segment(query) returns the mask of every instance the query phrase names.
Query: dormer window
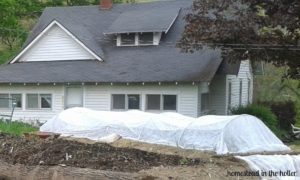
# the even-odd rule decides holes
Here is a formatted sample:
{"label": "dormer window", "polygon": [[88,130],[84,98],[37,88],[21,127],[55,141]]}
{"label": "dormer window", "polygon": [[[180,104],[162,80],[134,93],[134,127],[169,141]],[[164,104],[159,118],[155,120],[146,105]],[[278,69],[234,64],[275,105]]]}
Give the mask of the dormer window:
{"label": "dormer window", "polygon": [[154,33],[139,33],[138,36],[139,40],[139,44],[142,45],[153,45],[154,39]]}
{"label": "dormer window", "polygon": [[123,46],[130,45],[135,45],[135,40],[136,42],[135,37],[136,39],[135,35],[136,37],[135,33],[131,33],[127,34],[121,34],[121,45],[125,45]]}
{"label": "dormer window", "polygon": [[137,46],[154,45],[159,45],[160,39],[161,39],[161,35],[162,33],[144,32],[142,33],[126,33],[118,34],[117,37],[117,46]]}

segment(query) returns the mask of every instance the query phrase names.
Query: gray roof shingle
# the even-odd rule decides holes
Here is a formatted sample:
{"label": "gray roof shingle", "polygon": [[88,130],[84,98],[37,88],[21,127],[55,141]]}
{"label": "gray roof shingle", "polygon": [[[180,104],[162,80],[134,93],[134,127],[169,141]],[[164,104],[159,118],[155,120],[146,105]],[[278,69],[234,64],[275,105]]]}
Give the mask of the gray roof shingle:
{"label": "gray roof shingle", "polygon": [[180,8],[175,6],[176,7],[171,6],[167,8],[163,7],[144,10],[127,11],[121,14],[104,33],[105,34],[114,34],[134,32],[167,32],[178,15]]}
{"label": "gray roof shingle", "polygon": [[[25,47],[54,20],[59,22],[83,43],[96,54],[102,58],[104,62],[92,60],[72,61],[36,62],[28,62],[9,64],[0,66],[0,83],[18,83],[83,82],[176,82],[201,81],[206,82],[211,81],[218,69],[222,61],[220,51],[207,49],[198,51],[191,54],[182,52],[176,47],[176,43],[181,37],[185,24],[184,17],[192,3],[192,0],[176,0],[174,1],[167,1],[136,4],[115,4],[111,10],[100,10],[98,6],[64,7],[46,8],[41,17],[24,46]],[[168,17],[172,17],[179,8],[181,8],[177,19],[167,34],[163,35],[160,45],[156,46],[124,47],[116,47],[115,36],[111,35],[104,35],[104,32],[111,27],[113,23],[125,13],[149,11],[153,9],[166,9]],[[158,28],[165,28],[168,21],[156,21],[164,23]],[[142,27],[151,30],[153,23]],[[157,18],[157,16],[151,16],[149,22],[157,23],[151,18]]]}

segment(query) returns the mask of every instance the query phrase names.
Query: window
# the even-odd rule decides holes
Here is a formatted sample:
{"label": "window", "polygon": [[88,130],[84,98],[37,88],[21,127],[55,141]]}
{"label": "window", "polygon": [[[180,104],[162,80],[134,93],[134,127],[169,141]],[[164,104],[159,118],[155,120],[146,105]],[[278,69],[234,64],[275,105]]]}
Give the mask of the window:
{"label": "window", "polygon": [[140,109],[140,96],[138,95],[128,95],[128,109]]}
{"label": "window", "polygon": [[248,79],[248,104],[250,104],[250,100],[251,88],[251,81],[252,80]]}
{"label": "window", "polygon": [[231,106],[232,91],[232,84],[230,81],[228,84],[228,112],[230,112]]}
{"label": "window", "polygon": [[113,94],[112,97],[112,109],[117,110],[127,110],[136,109],[140,109],[140,95],[136,94],[127,94],[129,95],[121,94]]}
{"label": "window", "polygon": [[163,103],[164,101],[163,106],[163,110],[175,110],[177,109],[176,105],[177,107],[177,99],[176,95],[163,95]]}
{"label": "window", "polygon": [[52,95],[50,94],[27,94],[27,103],[26,105],[27,109],[51,109],[52,107]]}
{"label": "window", "polygon": [[12,102],[14,103],[16,104],[14,104],[16,108],[22,108],[22,94],[11,94]]}
{"label": "window", "polygon": [[240,85],[239,98],[239,106],[243,105],[242,104],[242,98],[243,84],[241,79],[240,81]]}
{"label": "window", "polygon": [[13,107],[13,103],[14,103],[16,108],[22,108],[22,94],[0,94],[0,108],[11,108]]}
{"label": "window", "polygon": [[112,96],[113,98],[113,109],[125,109],[125,95],[117,94],[116,94]]}
{"label": "window", "polygon": [[9,94],[0,94],[0,108],[9,108]]}
{"label": "window", "polygon": [[154,38],[156,37],[153,32],[146,32],[142,33],[127,33],[119,34],[117,40],[117,45],[120,46],[130,46],[147,45],[154,45]]}
{"label": "window", "polygon": [[209,110],[209,94],[207,93],[203,93],[205,94],[201,94],[201,112],[203,112]]}
{"label": "window", "polygon": [[161,108],[160,109],[161,96],[159,95],[147,95],[147,110],[160,110]]}
{"label": "window", "polygon": [[47,94],[41,94],[40,96],[41,108],[51,108],[52,106],[52,99],[51,95]]}
{"label": "window", "polygon": [[149,110],[161,110],[172,111],[176,111],[177,109],[177,96],[175,95],[156,95],[150,94],[145,97],[147,98],[146,105],[146,109]]}
{"label": "window", "polygon": [[140,33],[139,36],[139,44],[149,45],[150,43],[150,45],[153,44],[153,39],[154,37],[152,32],[150,33]]}
{"label": "window", "polygon": [[121,34],[121,45],[135,45],[135,33],[131,33],[129,34]]}

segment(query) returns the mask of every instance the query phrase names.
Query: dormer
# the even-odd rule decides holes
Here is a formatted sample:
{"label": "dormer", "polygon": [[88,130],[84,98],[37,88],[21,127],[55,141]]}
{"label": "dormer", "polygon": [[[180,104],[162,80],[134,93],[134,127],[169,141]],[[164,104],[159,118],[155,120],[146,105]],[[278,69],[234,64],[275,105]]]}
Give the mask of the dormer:
{"label": "dormer", "polygon": [[130,11],[120,14],[119,16],[112,24],[104,33],[106,35],[111,35],[115,37],[117,46],[144,46],[159,45],[162,35],[166,35],[176,20],[181,9],[169,7],[169,9],[161,8],[150,9],[145,11],[138,10]]}
{"label": "dormer", "polygon": [[146,46],[155,45],[159,45],[162,33],[160,32],[143,32],[141,33],[127,33],[117,34],[117,46]]}

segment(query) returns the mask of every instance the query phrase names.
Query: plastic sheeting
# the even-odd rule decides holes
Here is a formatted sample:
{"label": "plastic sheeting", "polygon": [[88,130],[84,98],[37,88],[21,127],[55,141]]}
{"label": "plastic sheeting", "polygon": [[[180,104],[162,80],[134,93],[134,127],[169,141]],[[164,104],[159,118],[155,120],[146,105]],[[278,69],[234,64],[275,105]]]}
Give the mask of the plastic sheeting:
{"label": "plastic sheeting", "polygon": [[77,137],[86,138],[97,140],[108,135],[115,133],[125,138],[149,143],[160,144],[184,148],[185,149],[192,149],[214,151],[218,154],[237,153],[243,153],[269,151],[286,151],[291,150],[281,142],[260,120],[253,116],[247,115],[225,116],[203,116],[199,118],[193,118],[174,113],[166,113],[156,114],[138,111],[117,112],[103,111],[95,111],[83,108],[73,108],[64,111],[54,117],[45,123],[39,130],[43,132],[49,132],[60,133],[64,135],[71,135]]}
{"label": "plastic sheeting", "polygon": [[268,178],[282,180],[295,180],[300,179],[300,155],[254,155],[250,156],[235,156],[238,158],[243,160],[247,162],[253,172],[257,171],[258,173],[263,179]]}

